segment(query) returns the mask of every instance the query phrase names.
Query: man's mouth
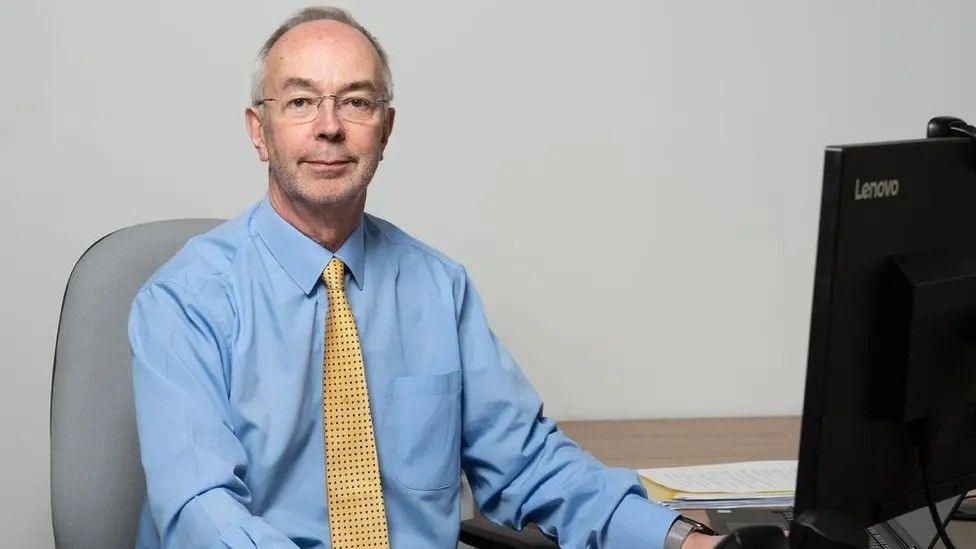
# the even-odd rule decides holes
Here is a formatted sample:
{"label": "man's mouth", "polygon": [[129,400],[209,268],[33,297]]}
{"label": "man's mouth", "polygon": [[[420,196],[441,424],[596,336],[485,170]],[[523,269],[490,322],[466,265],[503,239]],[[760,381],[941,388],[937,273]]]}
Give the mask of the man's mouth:
{"label": "man's mouth", "polygon": [[302,160],[308,167],[307,169],[321,176],[331,178],[337,177],[348,173],[355,161],[348,157],[338,157],[336,158],[310,158]]}
{"label": "man's mouth", "polygon": [[351,158],[346,157],[342,158],[306,159],[302,160],[307,163],[319,165],[330,166],[336,166],[345,164],[353,161]]}

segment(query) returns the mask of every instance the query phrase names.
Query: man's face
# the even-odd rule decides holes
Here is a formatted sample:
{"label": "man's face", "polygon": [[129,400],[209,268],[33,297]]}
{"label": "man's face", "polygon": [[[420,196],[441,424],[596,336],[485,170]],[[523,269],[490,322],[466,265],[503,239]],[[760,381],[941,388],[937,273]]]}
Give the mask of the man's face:
{"label": "man's face", "polygon": [[352,27],[333,21],[314,21],[298,25],[283,35],[268,53],[262,97],[273,97],[279,99],[246,109],[246,117],[250,136],[261,160],[270,162],[271,184],[276,184],[291,200],[313,205],[324,205],[345,202],[363,195],[375,172],[392,129],[394,110],[381,103],[375,116],[365,122],[351,122],[338,117],[333,98],[325,98],[317,118],[308,122],[296,123],[282,115],[282,105],[289,99],[297,96],[314,97],[330,94],[341,95],[357,84],[374,87],[373,96],[386,98],[381,61],[368,39]]}

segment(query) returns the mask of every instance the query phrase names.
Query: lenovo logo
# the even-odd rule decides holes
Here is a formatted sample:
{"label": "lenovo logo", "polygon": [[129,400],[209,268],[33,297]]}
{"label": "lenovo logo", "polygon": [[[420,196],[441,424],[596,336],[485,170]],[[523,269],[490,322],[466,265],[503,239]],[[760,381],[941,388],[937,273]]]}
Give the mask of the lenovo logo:
{"label": "lenovo logo", "polygon": [[866,200],[882,198],[890,198],[898,195],[899,189],[899,181],[895,179],[865,182],[862,184],[859,178],[855,183],[855,200]]}

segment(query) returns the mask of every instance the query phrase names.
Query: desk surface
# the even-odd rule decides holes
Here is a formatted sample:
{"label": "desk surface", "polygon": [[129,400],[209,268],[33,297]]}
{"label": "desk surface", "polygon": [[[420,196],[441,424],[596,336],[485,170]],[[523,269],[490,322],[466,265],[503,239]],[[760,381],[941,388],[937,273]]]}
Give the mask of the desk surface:
{"label": "desk surface", "polygon": [[[607,465],[640,468],[757,460],[796,459],[798,454],[800,423],[799,417],[768,417],[758,418],[572,421],[559,422],[560,428],[571,438]],[[976,547],[976,522],[952,522],[948,531],[956,547]],[[688,515],[704,521],[704,513],[689,512]]]}
{"label": "desk surface", "polygon": [[756,460],[796,459],[799,445],[800,421],[798,417],[756,418],[570,421],[559,423],[560,427],[568,436],[609,466],[623,466],[631,468],[643,468]]}

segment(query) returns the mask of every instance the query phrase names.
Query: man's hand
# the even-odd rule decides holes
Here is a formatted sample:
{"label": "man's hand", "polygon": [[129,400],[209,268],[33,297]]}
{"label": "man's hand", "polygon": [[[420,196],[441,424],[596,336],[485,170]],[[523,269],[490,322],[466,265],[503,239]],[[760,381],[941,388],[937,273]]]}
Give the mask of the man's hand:
{"label": "man's hand", "polygon": [[698,532],[690,533],[682,545],[682,549],[713,549],[725,536],[718,535],[714,536],[706,535]]}

